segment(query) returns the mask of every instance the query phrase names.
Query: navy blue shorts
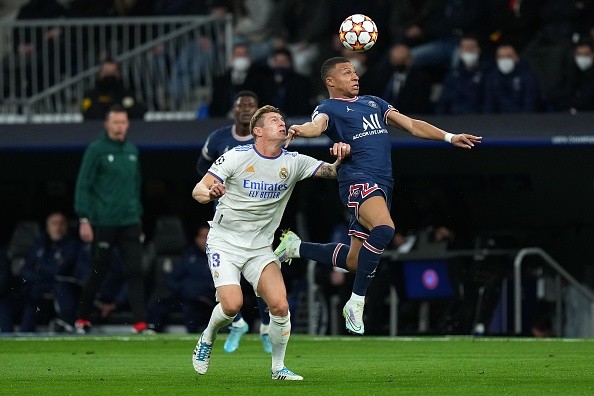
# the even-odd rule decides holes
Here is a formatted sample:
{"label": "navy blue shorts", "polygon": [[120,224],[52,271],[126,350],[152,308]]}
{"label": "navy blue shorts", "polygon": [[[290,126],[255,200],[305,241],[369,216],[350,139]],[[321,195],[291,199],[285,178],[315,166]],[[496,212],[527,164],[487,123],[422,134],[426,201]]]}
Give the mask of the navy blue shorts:
{"label": "navy blue shorts", "polygon": [[339,194],[342,202],[347,208],[350,214],[349,230],[348,232],[349,236],[355,236],[362,239],[367,239],[370,231],[358,222],[359,213],[358,213],[360,205],[368,199],[375,196],[382,196],[386,201],[387,206],[390,210],[392,198],[392,187],[384,184],[377,183],[371,179],[363,179],[351,184],[339,185]]}

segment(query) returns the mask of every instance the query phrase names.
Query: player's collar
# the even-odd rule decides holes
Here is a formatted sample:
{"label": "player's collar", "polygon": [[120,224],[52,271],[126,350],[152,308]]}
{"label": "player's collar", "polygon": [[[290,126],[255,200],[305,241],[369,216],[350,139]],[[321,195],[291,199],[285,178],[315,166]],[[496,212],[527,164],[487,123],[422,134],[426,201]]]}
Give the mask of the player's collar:
{"label": "player's collar", "polygon": [[254,151],[261,157],[265,159],[275,159],[279,157],[283,154],[283,150],[281,149],[278,155],[274,156],[268,156],[264,155],[258,151],[258,150],[255,144],[253,146]]}
{"label": "player's collar", "polygon": [[237,134],[236,130],[236,126],[237,125],[233,124],[231,129],[231,133],[233,138],[238,141],[242,141],[242,142],[251,140],[253,138],[251,134],[245,136],[241,136]]}
{"label": "player's collar", "polygon": [[358,100],[359,98],[359,96],[355,96],[354,98],[330,98],[333,99],[338,100],[346,102],[354,102]]}

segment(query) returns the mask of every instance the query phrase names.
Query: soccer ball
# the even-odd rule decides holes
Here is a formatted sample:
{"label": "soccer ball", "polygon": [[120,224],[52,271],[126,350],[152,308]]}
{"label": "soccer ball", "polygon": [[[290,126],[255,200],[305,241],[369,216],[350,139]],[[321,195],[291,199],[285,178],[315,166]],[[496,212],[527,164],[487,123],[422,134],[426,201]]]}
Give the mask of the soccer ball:
{"label": "soccer ball", "polygon": [[376,25],[372,19],[362,14],[355,14],[346,18],[342,23],[339,30],[339,36],[342,43],[347,49],[357,52],[365,51],[371,48],[377,40],[378,36],[378,31]]}

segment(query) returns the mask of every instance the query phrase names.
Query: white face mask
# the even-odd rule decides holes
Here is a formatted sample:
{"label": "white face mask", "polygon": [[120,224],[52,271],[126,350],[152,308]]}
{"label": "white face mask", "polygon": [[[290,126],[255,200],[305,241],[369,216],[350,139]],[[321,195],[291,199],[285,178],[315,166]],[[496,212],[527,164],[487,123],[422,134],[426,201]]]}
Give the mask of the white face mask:
{"label": "white face mask", "polygon": [[588,56],[581,55],[577,55],[574,59],[576,64],[581,71],[585,71],[591,67],[593,63],[593,58],[592,58]]}
{"label": "white face mask", "polygon": [[505,74],[509,74],[513,71],[515,67],[515,63],[513,59],[508,57],[503,57],[498,59],[497,60],[497,66],[501,73]]}
{"label": "white face mask", "polygon": [[232,60],[232,68],[237,71],[244,72],[242,71],[247,71],[251,65],[251,62],[249,58],[243,57],[239,57]]}
{"label": "white face mask", "polygon": [[479,58],[479,54],[476,52],[460,52],[460,58],[466,67],[471,67],[477,64]]}

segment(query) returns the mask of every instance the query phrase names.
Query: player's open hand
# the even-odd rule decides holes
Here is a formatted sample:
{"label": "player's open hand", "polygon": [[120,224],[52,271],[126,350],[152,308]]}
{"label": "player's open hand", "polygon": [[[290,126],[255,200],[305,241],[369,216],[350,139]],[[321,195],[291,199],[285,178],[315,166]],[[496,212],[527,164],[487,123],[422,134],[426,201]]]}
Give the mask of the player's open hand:
{"label": "player's open hand", "polygon": [[291,141],[300,135],[301,131],[301,130],[299,125],[292,125],[287,131],[287,133],[286,142],[284,148],[286,149]]}
{"label": "player's open hand", "polygon": [[215,180],[209,189],[209,196],[211,200],[217,199],[225,194],[226,190],[225,185],[221,183],[217,180],[215,178]]}
{"label": "player's open hand", "polygon": [[328,150],[330,150],[330,154],[337,158],[339,162],[340,161],[341,161],[350,154],[351,148],[349,144],[341,142],[337,142],[339,143],[334,143],[332,147]]}
{"label": "player's open hand", "polygon": [[475,144],[481,143],[482,137],[464,133],[460,134],[455,134],[452,138],[451,143],[457,147],[469,149],[473,148]]}

